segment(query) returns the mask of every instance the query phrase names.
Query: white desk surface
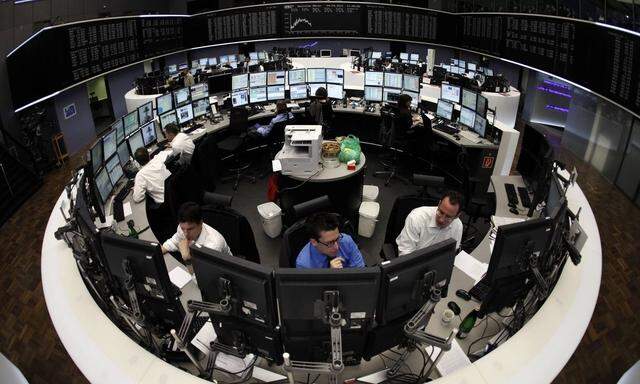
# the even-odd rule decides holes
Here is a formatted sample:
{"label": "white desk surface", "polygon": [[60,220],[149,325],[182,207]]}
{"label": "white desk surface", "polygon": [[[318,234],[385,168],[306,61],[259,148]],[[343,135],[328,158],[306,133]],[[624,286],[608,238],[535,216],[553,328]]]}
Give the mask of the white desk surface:
{"label": "white desk surface", "polygon": [[310,183],[315,182],[325,182],[336,181],[348,178],[359,173],[364,167],[366,163],[366,157],[364,153],[361,153],[360,162],[356,165],[356,169],[352,171],[347,169],[347,165],[345,163],[341,163],[338,167],[333,168],[323,167],[317,174],[310,178],[309,175],[305,175],[289,174],[284,176],[300,181],[304,181],[308,179]]}

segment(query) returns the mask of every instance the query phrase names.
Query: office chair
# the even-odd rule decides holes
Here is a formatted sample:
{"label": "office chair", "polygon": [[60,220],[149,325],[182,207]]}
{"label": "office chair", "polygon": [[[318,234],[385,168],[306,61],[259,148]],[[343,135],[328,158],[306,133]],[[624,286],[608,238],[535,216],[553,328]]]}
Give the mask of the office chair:
{"label": "office chair", "polygon": [[204,191],[202,198],[202,204],[206,206],[221,207],[223,208],[230,207],[234,196],[225,195],[212,192]]}
{"label": "office chair", "polygon": [[422,113],[421,116],[423,124],[422,134],[420,140],[420,141],[424,143],[424,153],[426,153],[426,159],[428,163],[430,172],[435,168],[435,159],[437,159],[439,154],[443,149],[446,143],[438,140],[438,136],[433,134],[433,129],[431,119],[424,113]]}
{"label": "office chair", "polygon": [[472,175],[469,167],[467,154],[463,151],[458,156],[457,162],[463,171],[463,176],[462,189],[465,198],[463,210],[466,216],[463,222],[463,233],[461,245],[462,248],[468,248],[473,242],[478,231],[473,225],[480,217],[486,217],[483,211],[490,204],[487,192],[482,187],[483,183],[481,178]]}
{"label": "office chair", "polygon": [[215,135],[209,134],[201,141],[197,142],[191,160],[190,165],[195,173],[199,178],[202,187],[204,191],[215,191],[216,185],[216,180],[218,179],[219,169],[219,162],[218,139]]}
{"label": "office chair", "polygon": [[385,186],[389,185],[391,179],[397,179],[408,185],[410,180],[399,174],[400,166],[400,158],[399,147],[405,148],[406,140],[406,132],[401,132],[396,127],[397,116],[395,112],[391,110],[381,110],[382,124],[380,134],[380,141],[383,145],[383,149],[386,153],[388,159],[382,159],[378,162],[384,167],[384,171],[375,171],[373,177],[386,177]]}
{"label": "office chair", "polygon": [[171,214],[173,221],[177,223],[177,213],[181,205],[186,202],[190,202],[201,203],[204,191],[201,183],[201,179],[192,167],[186,164],[181,164],[183,165],[171,167],[171,174],[164,182],[165,190],[164,203]]}
{"label": "office chair", "polygon": [[218,205],[204,205],[201,210],[204,222],[214,228],[224,237],[234,256],[238,256],[250,261],[260,264],[260,258],[255,241],[254,235],[250,225],[246,217],[231,208]]}
{"label": "office chair", "polygon": [[284,142],[284,134],[286,126],[289,125],[296,124],[295,116],[290,118],[287,114],[287,119],[283,121],[274,124],[269,134],[266,138],[266,145],[267,147],[261,162],[264,168],[259,178],[263,178],[270,174],[272,169],[271,162],[274,159],[277,152],[281,150]]}
{"label": "office chair", "polygon": [[237,190],[239,183],[243,178],[252,183],[256,182],[256,178],[245,173],[251,165],[251,161],[244,160],[240,153],[244,150],[247,138],[248,118],[248,112],[246,108],[240,107],[231,109],[229,129],[231,135],[219,142],[217,147],[225,154],[222,158],[226,164],[226,168],[231,174],[219,179],[223,182],[234,180],[233,191]]}

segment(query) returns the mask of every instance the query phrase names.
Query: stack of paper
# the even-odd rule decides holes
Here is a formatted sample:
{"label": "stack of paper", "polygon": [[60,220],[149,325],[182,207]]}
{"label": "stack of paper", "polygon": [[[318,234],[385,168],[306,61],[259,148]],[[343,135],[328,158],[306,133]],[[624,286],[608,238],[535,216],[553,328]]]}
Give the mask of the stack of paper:
{"label": "stack of paper", "polygon": [[488,264],[479,261],[464,251],[460,251],[460,252],[456,257],[454,263],[455,266],[474,280],[476,283],[481,280],[486,273],[488,268]]}
{"label": "stack of paper", "polygon": [[[436,366],[441,376],[445,376],[451,374],[456,371],[467,366],[471,365],[471,362],[465,353],[454,338],[452,341],[451,349],[443,354],[442,358],[438,362]],[[441,352],[440,348],[434,347],[434,351],[432,355],[434,361]],[[427,346],[427,353],[431,349]]]}

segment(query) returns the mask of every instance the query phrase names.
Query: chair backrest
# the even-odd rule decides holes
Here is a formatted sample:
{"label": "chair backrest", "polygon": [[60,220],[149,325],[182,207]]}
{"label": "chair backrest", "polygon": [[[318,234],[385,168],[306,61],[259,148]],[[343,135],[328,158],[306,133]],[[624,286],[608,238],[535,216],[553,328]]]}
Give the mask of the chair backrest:
{"label": "chair backrest", "polygon": [[332,206],[329,198],[327,195],[323,195],[323,196],[297,204],[292,207],[292,213],[294,217],[294,220],[305,218],[310,215],[319,212],[326,212],[332,210]]}
{"label": "chair backrest", "polygon": [[291,113],[287,112],[287,118],[283,121],[278,122],[273,125],[272,129],[269,134],[270,142],[284,142],[284,137],[285,127],[288,125],[295,124],[295,117],[289,117]]}
{"label": "chair backrest", "polygon": [[190,163],[192,169],[198,176],[201,181],[203,189],[207,191],[214,191],[216,186],[215,182],[218,178],[219,167],[218,162],[219,153],[217,143],[219,139],[216,135],[207,135],[195,148],[193,156]]}
{"label": "chair backrest", "polygon": [[381,127],[379,135],[379,142],[384,145],[390,145],[392,141],[394,136],[394,132],[395,118],[396,114],[391,110],[385,109],[380,111],[381,119]]}
{"label": "chair backrest", "polygon": [[247,219],[241,214],[230,208],[221,208],[209,206],[202,206],[202,211],[203,221],[218,231],[225,239],[232,252],[235,256],[242,256],[247,260],[260,264],[260,259],[259,254],[257,249],[253,232]]}
{"label": "chair backrest", "polygon": [[430,118],[424,113],[421,114],[423,124],[424,138],[430,143],[432,142],[433,132],[432,123]]}
{"label": "chair backrest", "polygon": [[[406,218],[413,209],[423,206],[435,206],[440,202],[434,198],[427,198],[414,195],[406,195],[397,197],[392,208],[385,232],[385,244],[395,244],[395,240],[404,227]],[[394,247],[397,251],[397,247]]]}
{"label": "chair backrest", "polygon": [[229,131],[234,135],[239,135],[246,132],[248,128],[248,116],[249,118],[248,110],[244,107],[235,107],[231,109],[230,114]]}
{"label": "chair backrest", "polygon": [[309,240],[309,235],[305,225],[305,219],[303,219],[298,221],[288,228],[283,234],[281,251],[279,265],[282,268],[296,268],[296,259],[301,249],[306,245]]}
{"label": "chair backrest", "polygon": [[201,205],[203,193],[203,188],[199,178],[193,169],[187,167],[176,171],[165,180],[165,196],[164,200],[170,211],[174,221],[177,219],[177,211],[183,203],[191,201]]}

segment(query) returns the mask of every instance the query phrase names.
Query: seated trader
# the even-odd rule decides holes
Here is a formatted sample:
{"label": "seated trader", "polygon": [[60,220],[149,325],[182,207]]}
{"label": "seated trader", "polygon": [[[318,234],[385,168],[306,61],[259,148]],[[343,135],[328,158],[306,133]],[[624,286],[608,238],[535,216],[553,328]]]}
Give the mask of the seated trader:
{"label": "seated trader", "polygon": [[309,114],[315,123],[319,125],[328,125],[333,117],[333,110],[331,104],[328,100],[328,95],[327,90],[323,87],[319,87],[315,93],[315,100],[310,104],[308,108]]}
{"label": "seated trader", "polygon": [[341,234],[338,229],[339,223],[336,215],[328,213],[318,213],[311,216],[307,219],[305,224],[310,235],[310,241],[302,249],[296,259],[296,268],[333,268],[337,269],[342,268],[366,267],[361,253],[351,237],[347,234]]}
{"label": "seated trader", "polygon": [[171,175],[166,167],[165,162],[167,158],[173,152],[169,151],[163,151],[157,154],[151,159],[147,150],[143,146],[135,151],[134,157],[141,167],[135,176],[135,180],[133,192],[133,199],[137,204],[145,199],[145,194],[149,194],[154,201],[158,204],[164,203],[164,188],[165,180]]}
{"label": "seated trader", "polygon": [[189,248],[193,243],[197,243],[203,246],[220,252],[231,257],[232,255],[231,251],[222,235],[212,227],[203,222],[200,206],[193,202],[187,202],[182,204],[178,212],[178,225],[176,233],[162,244],[161,248],[163,253],[179,251],[184,261],[189,261],[191,257]]}
{"label": "seated trader", "polygon": [[292,113],[287,111],[287,104],[285,100],[279,100],[276,104],[276,116],[272,118],[269,124],[265,125],[256,124],[248,129],[248,134],[252,137],[265,137],[269,135],[275,124],[289,120],[293,120],[294,117]]}
{"label": "seated trader", "polygon": [[462,200],[460,194],[454,191],[448,191],[442,198],[437,207],[430,207],[424,206],[413,209],[406,218],[404,227],[396,240],[398,247],[399,255],[406,255],[416,250],[424,248],[450,238],[455,239],[457,243],[457,247],[459,250],[463,231],[463,227],[462,223],[458,217],[460,212]]}
{"label": "seated trader", "polygon": [[174,123],[170,123],[164,128],[167,139],[170,143],[170,147],[172,148],[174,153],[178,153],[182,156],[183,155],[187,155],[191,156],[194,152],[195,144],[187,134],[181,132],[178,126]]}

